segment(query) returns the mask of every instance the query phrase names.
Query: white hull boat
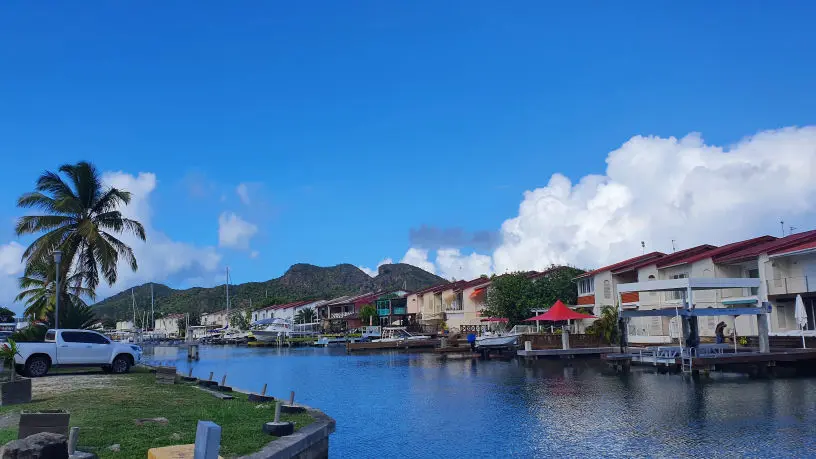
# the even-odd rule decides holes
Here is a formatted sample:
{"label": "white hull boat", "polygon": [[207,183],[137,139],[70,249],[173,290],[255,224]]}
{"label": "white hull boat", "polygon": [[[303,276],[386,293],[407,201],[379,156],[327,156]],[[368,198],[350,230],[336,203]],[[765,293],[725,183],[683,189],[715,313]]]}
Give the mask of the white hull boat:
{"label": "white hull boat", "polygon": [[292,332],[292,326],[290,322],[284,319],[276,318],[254,322],[254,325],[260,325],[264,328],[253,330],[252,333],[256,340],[262,342],[273,342],[286,337]]}
{"label": "white hull boat", "polygon": [[371,342],[396,342],[416,340],[423,340],[430,339],[430,336],[418,335],[414,335],[407,331],[406,327],[383,327],[381,334],[382,338],[373,340]]}

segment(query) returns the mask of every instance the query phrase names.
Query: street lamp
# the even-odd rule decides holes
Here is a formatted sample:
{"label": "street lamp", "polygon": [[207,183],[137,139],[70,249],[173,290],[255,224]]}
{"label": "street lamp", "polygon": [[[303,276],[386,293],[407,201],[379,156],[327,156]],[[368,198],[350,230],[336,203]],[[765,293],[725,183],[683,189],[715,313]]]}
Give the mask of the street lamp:
{"label": "street lamp", "polygon": [[59,311],[60,293],[59,286],[60,268],[60,264],[62,256],[62,252],[59,250],[57,250],[53,253],[56,266],[55,285],[56,289],[55,296],[56,294],[55,309],[55,329],[58,330],[59,328]]}

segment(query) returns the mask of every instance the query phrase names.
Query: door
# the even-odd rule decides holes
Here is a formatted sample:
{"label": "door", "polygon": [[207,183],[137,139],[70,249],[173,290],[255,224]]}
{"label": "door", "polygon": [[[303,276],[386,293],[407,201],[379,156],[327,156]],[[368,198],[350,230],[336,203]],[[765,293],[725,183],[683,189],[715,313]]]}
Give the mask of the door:
{"label": "door", "polygon": [[96,333],[79,331],[61,331],[62,341],[58,348],[58,362],[62,364],[74,365],[83,364],[97,364],[108,363],[110,352],[110,342],[104,337]]}

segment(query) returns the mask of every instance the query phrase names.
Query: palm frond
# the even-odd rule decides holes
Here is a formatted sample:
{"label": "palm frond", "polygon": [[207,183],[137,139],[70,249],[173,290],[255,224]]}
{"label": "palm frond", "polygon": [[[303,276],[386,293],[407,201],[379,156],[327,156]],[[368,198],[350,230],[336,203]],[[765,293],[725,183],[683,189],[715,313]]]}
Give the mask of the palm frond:
{"label": "palm frond", "polygon": [[126,205],[130,203],[131,197],[131,193],[126,191],[115,188],[110,188],[104,192],[94,204],[92,211],[97,214],[103,214],[111,211],[119,207],[120,203]]}
{"label": "palm frond", "polygon": [[64,173],[72,180],[77,197],[84,209],[92,209],[94,202],[98,199],[101,187],[101,181],[96,167],[85,161],[81,161],[76,164],[66,164],[60,167],[60,172]]}
{"label": "palm frond", "polygon": [[31,234],[46,231],[50,231],[60,227],[73,225],[74,221],[73,217],[58,215],[51,216],[24,216],[19,218],[15,226],[15,231],[17,235]]}
{"label": "palm frond", "polygon": [[103,231],[101,232],[102,238],[106,240],[126,262],[130,265],[132,270],[137,271],[138,267],[137,261],[133,252],[132,248],[125,244],[109,233]]}

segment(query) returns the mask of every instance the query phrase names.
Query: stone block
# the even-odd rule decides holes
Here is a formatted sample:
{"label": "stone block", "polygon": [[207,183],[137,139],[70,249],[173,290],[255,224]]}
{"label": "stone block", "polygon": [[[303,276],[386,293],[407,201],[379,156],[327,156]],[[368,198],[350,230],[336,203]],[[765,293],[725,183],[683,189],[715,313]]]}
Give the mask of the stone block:
{"label": "stone block", "polygon": [[30,402],[32,397],[31,384],[31,379],[23,378],[15,381],[11,381],[0,384],[0,404],[3,406]]}
{"label": "stone block", "polygon": [[18,432],[18,438],[24,438],[34,434],[45,432],[54,433],[67,436],[69,432],[69,427],[70,413],[60,410],[44,410],[40,412],[21,412],[20,416]]}
{"label": "stone block", "polygon": [[0,458],[5,459],[68,459],[68,452],[67,437],[64,435],[46,432],[42,432],[20,439],[11,441],[4,446],[0,452]]}
{"label": "stone block", "polygon": [[[148,459],[193,459],[195,444],[186,444],[184,445],[178,445],[156,448],[152,448],[148,450]],[[220,455],[218,459],[223,459]]]}

